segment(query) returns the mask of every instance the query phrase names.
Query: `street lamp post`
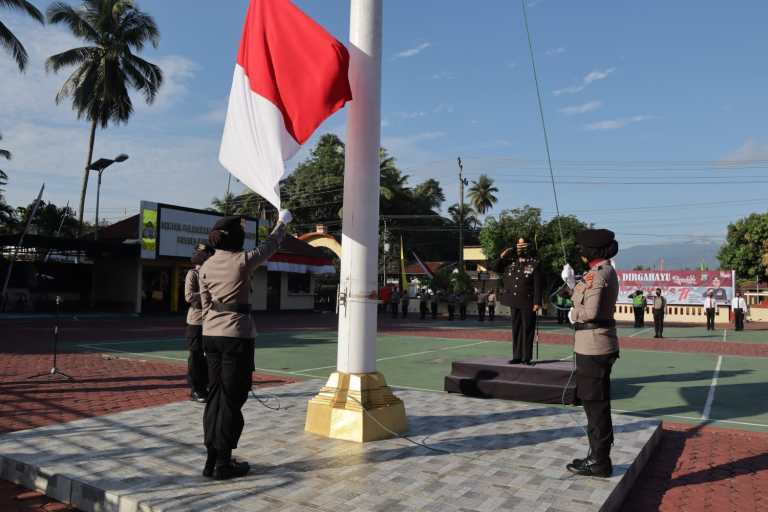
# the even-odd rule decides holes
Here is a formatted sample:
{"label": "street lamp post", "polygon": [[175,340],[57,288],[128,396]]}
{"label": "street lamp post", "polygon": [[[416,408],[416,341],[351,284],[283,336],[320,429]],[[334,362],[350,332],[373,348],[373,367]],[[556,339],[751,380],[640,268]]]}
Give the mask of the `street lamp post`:
{"label": "street lamp post", "polygon": [[97,171],[98,173],[96,207],[95,228],[94,239],[98,239],[99,220],[100,190],[102,179],[102,174],[108,167],[117,162],[119,163],[125,161],[130,157],[126,154],[121,154],[113,159],[102,158],[92,163],[88,168],[89,171]]}

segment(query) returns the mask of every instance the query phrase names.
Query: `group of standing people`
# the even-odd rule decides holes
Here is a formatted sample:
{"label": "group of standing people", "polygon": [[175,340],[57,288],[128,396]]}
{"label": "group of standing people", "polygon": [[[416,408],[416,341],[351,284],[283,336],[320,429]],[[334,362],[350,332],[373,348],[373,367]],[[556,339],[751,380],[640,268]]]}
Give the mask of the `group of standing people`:
{"label": "group of standing people", "polygon": [[185,277],[185,299],[190,304],[187,316],[188,376],[193,401],[205,403],[203,418],[204,442],[207,454],[202,473],[204,477],[225,480],[246,475],[250,469],[248,462],[238,462],[232,456],[245,426],[241,410],[251,389],[254,366],[255,331],[250,300],[252,273],[278,250],[286,234],[286,225],[293,219],[289,211],[283,210],[273,231],[255,250],[244,251],[245,231],[240,217],[225,217],[216,222],[209,235],[209,244],[200,244],[190,260],[194,266]]}
{"label": "group of standing people", "polygon": [[[496,291],[477,291],[473,294],[457,292],[445,292],[441,290],[436,291],[429,288],[420,289],[413,299],[419,301],[419,316],[422,321],[428,318],[437,319],[439,315],[439,305],[442,303],[446,304],[448,320],[452,321],[458,316],[460,320],[465,320],[467,316],[467,305],[474,300],[477,302],[478,320],[484,322],[486,317],[492,322],[495,318],[497,299]],[[387,286],[380,291],[380,297],[384,309],[390,312],[391,318],[396,319],[400,317],[407,318],[409,313],[411,298],[407,291],[401,291],[399,287]]]}

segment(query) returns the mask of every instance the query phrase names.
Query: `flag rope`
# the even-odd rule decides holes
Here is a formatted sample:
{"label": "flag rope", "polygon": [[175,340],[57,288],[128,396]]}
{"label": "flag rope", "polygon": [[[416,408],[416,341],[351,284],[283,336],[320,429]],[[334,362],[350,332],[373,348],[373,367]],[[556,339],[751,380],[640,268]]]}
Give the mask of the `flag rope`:
{"label": "flag rope", "polygon": [[557,191],[552,162],[550,149],[549,138],[544,115],[543,105],[535,59],[531,34],[529,26],[526,4],[526,0],[521,0],[524,22],[526,30],[534,81],[537,94],[538,106],[543,133],[549,171],[553,192],[554,202],[557,216],[561,247],[563,254],[564,263],[568,264],[563,232]]}

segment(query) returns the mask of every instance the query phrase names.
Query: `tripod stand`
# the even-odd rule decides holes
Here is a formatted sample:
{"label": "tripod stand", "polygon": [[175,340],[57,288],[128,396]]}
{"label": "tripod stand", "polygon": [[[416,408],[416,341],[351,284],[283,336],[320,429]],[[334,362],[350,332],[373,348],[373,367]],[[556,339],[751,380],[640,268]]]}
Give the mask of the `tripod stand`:
{"label": "tripod stand", "polygon": [[54,336],[53,351],[53,359],[52,368],[47,372],[28,377],[28,379],[34,379],[44,377],[52,377],[57,376],[62,377],[66,380],[73,380],[73,377],[61,371],[57,368],[57,351],[59,335],[59,328],[60,308],[62,300],[60,296],[56,296],[56,304],[55,323],[53,332]]}

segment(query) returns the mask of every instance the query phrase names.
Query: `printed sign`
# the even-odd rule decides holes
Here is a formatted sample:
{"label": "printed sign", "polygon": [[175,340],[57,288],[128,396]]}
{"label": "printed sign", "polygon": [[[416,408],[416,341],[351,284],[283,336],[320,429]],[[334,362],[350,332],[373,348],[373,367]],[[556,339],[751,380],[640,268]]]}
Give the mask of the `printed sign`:
{"label": "printed sign", "polygon": [[144,259],[155,259],[156,255],[157,241],[157,204],[148,202],[142,201],[140,205],[140,221],[138,237],[141,242],[141,257]]}
{"label": "printed sign", "polygon": [[[159,219],[157,250],[157,256],[190,258],[197,244],[208,242],[208,235],[214,225],[223,215],[216,213],[159,205]],[[245,220],[245,234],[244,250],[253,250],[256,246],[258,224],[256,220]]]}
{"label": "printed sign", "polygon": [[618,303],[631,304],[633,299],[629,296],[640,290],[649,298],[654,294],[656,289],[660,288],[668,304],[689,305],[701,305],[710,290],[719,304],[729,304],[733,296],[735,279],[733,271],[727,270],[697,271],[693,270],[617,270],[620,287]]}

